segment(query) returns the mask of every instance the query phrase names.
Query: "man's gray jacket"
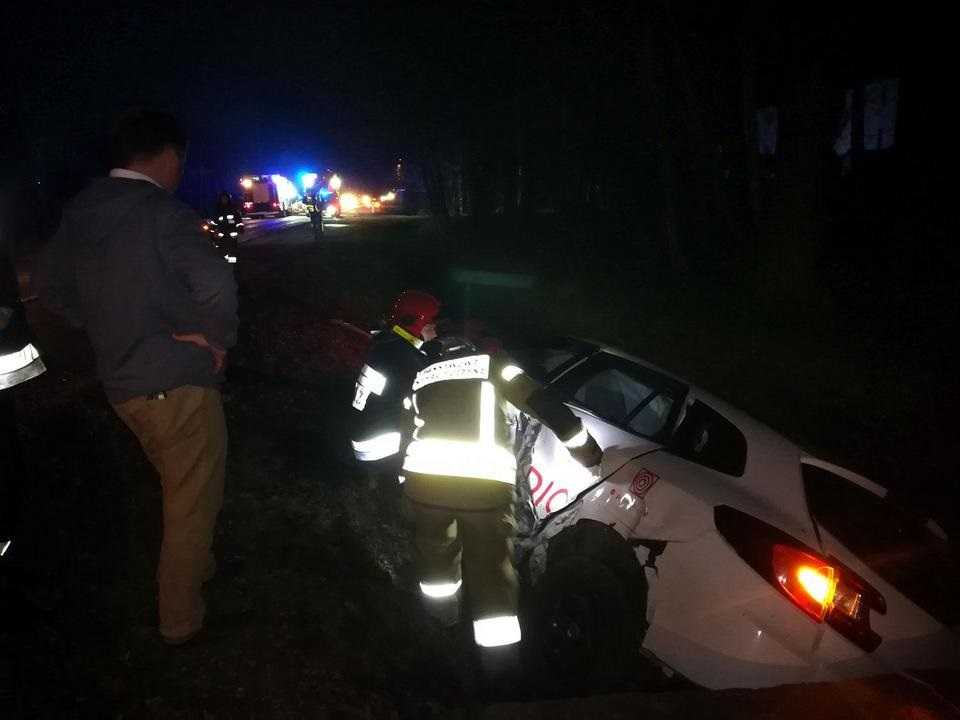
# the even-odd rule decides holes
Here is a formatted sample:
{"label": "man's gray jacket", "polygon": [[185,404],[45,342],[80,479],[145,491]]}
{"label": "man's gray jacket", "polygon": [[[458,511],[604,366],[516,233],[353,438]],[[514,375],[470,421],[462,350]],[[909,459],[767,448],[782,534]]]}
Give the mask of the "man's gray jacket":
{"label": "man's gray jacket", "polygon": [[199,217],[187,206],[154,184],[142,180],[108,177],[95,180],[66,205],[59,230],[44,251],[36,284],[42,303],[87,332],[96,354],[98,373],[109,399],[116,404],[132,397],[169,390],[182,385],[216,386],[222,379],[214,374],[212,354],[195,344],[174,340],[173,333],[201,333],[212,343],[226,349],[235,345],[237,325],[237,293],[232,270],[201,230]]}

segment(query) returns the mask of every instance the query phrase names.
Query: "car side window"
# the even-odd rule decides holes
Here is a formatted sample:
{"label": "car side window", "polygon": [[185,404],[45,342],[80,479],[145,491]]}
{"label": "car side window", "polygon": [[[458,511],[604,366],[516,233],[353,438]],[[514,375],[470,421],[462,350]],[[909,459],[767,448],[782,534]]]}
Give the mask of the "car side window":
{"label": "car side window", "polygon": [[746,464],[747,443],[742,433],[735,425],[701,401],[697,400],[687,408],[685,416],[669,441],[668,448],[672,453],[691,461],[730,475],[742,476]]}
{"label": "car side window", "polygon": [[635,380],[621,370],[614,368],[608,368],[587,379],[573,394],[574,399],[606,419],[621,424],[625,423],[628,413],[650,395],[652,388]]}
{"label": "car side window", "polygon": [[654,436],[664,429],[673,409],[675,400],[673,393],[667,389],[658,393],[640,408],[629,421],[628,425],[632,431],[645,436]]}
{"label": "car side window", "polygon": [[558,382],[560,389],[576,403],[586,408],[601,418],[639,435],[655,438],[664,432],[675,412],[675,398],[682,396],[682,389],[677,383],[629,360],[606,353],[598,353],[580,366],[575,368]]}

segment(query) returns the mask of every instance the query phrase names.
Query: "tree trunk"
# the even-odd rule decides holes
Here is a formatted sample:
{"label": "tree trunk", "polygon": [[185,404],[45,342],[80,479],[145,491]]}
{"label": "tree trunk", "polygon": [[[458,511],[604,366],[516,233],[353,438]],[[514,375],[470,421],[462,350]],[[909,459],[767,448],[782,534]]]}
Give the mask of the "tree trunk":
{"label": "tree trunk", "polygon": [[655,34],[652,18],[646,17],[643,26],[642,63],[645,69],[645,78],[650,110],[654,120],[657,159],[662,195],[662,210],[659,222],[661,236],[669,265],[681,284],[686,284],[689,279],[689,269],[683,249],[678,210],[679,183],[664,104],[667,98],[662,86],[661,78],[664,68],[661,54],[655,43]]}
{"label": "tree trunk", "polygon": [[746,227],[747,236],[745,240],[747,269],[755,287],[759,272],[759,232],[763,210],[760,191],[760,169],[758,159],[755,132],[755,121],[757,109],[757,62],[755,13],[760,11],[755,5],[744,10],[740,43],[742,126],[746,177],[746,188],[748,212]]}

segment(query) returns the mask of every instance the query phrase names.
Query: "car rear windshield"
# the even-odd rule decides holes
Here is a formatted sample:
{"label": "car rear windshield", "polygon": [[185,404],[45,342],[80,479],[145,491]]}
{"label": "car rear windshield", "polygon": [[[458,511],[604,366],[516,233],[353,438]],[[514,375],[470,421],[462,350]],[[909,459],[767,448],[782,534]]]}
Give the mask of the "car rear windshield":
{"label": "car rear windshield", "polygon": [[955,548],[929,530],[926,517],[911,512],[829,471],[804,464],[803,477],[809,508],[816,523],[832,535],[882,578],[931,615],[950,627],[960,621],[960,605],[956,598],[957,581],[960,577]]}

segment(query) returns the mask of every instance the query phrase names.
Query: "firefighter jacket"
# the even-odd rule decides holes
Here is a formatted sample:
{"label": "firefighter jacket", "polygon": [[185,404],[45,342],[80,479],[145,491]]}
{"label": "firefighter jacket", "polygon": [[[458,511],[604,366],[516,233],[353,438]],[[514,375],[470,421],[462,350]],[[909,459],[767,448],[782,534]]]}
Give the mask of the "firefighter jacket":
{"label": "firefighter jacket", "polygon": [[7,227],[0,227],[0,392],[39,375],[45,371],[44,365],[36,348],[32,343],[23,307],[19,299],[19,290],[13,262],[12,239]]}
{"label": "firefighter jacket", "polygon": [[400,451],[405,437],[409,437],[408,422],[404,417],[403,398],[409,394],[411,385],[418,372],[427,364],[426,355],[419,349],[422,342],[399,326],[394,327],[377,335],[356,381],[353,403],[353,424],[351,442],[355,458],[364,462],[381,460],[395,455]]}
{"label": "firefighter jacket", "polygon": [[577,418],[554,391],[534,381],[504,355],[491,355],[474,350],[433,363],[416,374],[409,403],[414,415],[414,431],[403,465],[404,473],[497,481],[512,486],[516,480],[516,461],[512,446],[509,419],[519,411],[532,415],[548,427],[570,448],[595,445]]}

